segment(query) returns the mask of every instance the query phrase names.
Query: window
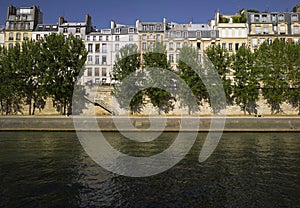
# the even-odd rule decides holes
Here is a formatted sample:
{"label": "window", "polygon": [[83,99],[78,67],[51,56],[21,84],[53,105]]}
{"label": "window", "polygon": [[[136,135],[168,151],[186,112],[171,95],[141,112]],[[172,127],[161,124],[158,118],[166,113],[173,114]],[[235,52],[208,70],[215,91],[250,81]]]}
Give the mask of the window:
{"label": "window", "polygon": [[93,36],[93,41],[96,41],[96,36]]}
{"label": "window", "polygon": [[102,44],[102,53],[107,53],[107,44]]}
{"label": "window", "polygon": [[260,34],[261,32],[261,27],[260,26],[256,26],[255,28],[256,34]]}
{"label": "window", "polygon": [[260,38],[260,44],[262,44],[266,41],[265,40],[264,38]]}
{"label": "window", "polygon": [[178,42],[176,44],[176,48],[178,51],[181,47],[181,44],[182,43]]}
{"label": "window", "polygon": [[262,15],[262,22],[267,22],[267,15]]}
{"label": "window", "polygon": [[246,43],[242,43],[242,47],[246,47]]}
{"label": "window", "polygon": [[100,52],[100,44],[96,44],[95,47],[95,52]]}
{"label": "window", "polygon": [[280,26],[280,34],[285,34],[286,27],[284,26]]}
{"label": "window", "polygon": [[268,26],[264,26],[264,34],[269,34],[269,27]]}
{"label": "window", "polygon": [[102,76],[107,76],[107,72],[106,68],[102,68]]}
{"label": "window", "polygon": [[226,50],[226,43],[222,43],[222,50]]}
{"label": "window", "polygon": [[197,31],[199,32],[196,32],[196,37],[201,37],[201,32]]}
{"label": "window", "polygon": [[282,15],[281,13],[278,17],[278,21],[280,21],[281,22],[285,20],[283,13]]}
{"label": "window", "polygon": [[223,28],[221,33],[222,35],[220,36],[225,37],[226,37],[226,30],[224,29]]}
{"label": "window", "polygon": [[90,36],[87,36],[86,40],[87,38],[87,41],[90,41]]}
{"label": "window", "polygon": [[174,50],[174,45],[172,41],[170,44],[169,42],[169,50]]}
{"label": "window", "polygon": [[228,32],[228,37],[232,37],[232,29],[229,29]]}
{"label": "window", "polygon": [[259,15],[254,15],[254,20],[255,22],[259,22]]}
{"label": "window", "polygon": [[129,28],[128,31],[128,33],[134,33],[134,28]]}
{"label": "window", "polygon": [[161,35],[157,34],[156,36],[156,40],[159,41],[161,40]]}
{"label": "window", "polygon": [[80,39],[82,37],[80,35],[76,35],[75,37],[76,39]]}
{"label": "window", "polygon": [[109,41],[109,36],[106,36],[106,41]]}
{"label": "window", "polygon": [[146,40],[146,34],[143,34],[142,36],[142,40]]}
{"label": "window", "polygon": [[24,41],[28,40],[28,33],[24,33],[23,36],[23,40],[26,40]]}
{"label": "window", "polygon": [[154,45],[154,43],[152,42],[149,43],[149,48],[152,49]]}
{"label": "window", "polygon": [[229,43],[229,51],[232,51],[233,50],[233,46],[232,48],[233,44],[231,43]]}
{"label": "window", "polygon": [[237,29],[233,30],[235,31],[235,37],[239,37],[239,30]]}
{"label": "window", "polygon": [[146,42],[143,42],[142,45],[142,50],[146,50]]}
{"label": "window", "polygon": [[201,50],[201,43],[199,42],[197,42],[197,49],[200,50]]}
{"label": "window", "polygon": [[257,46],[258,43],[256,38],[255,38],[253,39],[252,40],[252,45],[253,47]]}
{"label": "window", "polygon": [[87,68],[87,76],[92,76],[92,68]]}
{"label": "window", "polygon": [[129,35],[129,41],[133,41],[133,35]]}
{"label": "window", "polygon": [[67,28],[63,28],[63,33],[67,33],[68,31],[68,29]]}
{"label": "window", "polygon": [[291,18],[293,22],[298,21],[298,15],[296,14],[292,14],[292,17]]}
{"label": "window", "polygon": [[115,44],[115,52],[118,52],[119,50],[119,44]]}
{"label": "window", "polygon": [[16,40],[20,40],[21,39],[21,35],[22,34],[18,33],[16,35]]}
{"label": "window", "polygon": [[235,43],[235,50],[236,52],[239,48],[239,43]]}
{"label": "window", "polygon": [[176,63],[180,62],[179,61],[179,54],[176,54]]}
{"label": "window", "polygon": [[115,28],[115,32],[116,34],[120,34],[120,28]]}
{"label": "window", "polygon": [[115,41],[119,41],[120,39],[119,35],[115,36]]}
{"label": "window", "polygon": [[103,38],[101,37],[103,36],[99,36],[99,41],[102,41]]}
{"label": "window", "polygon": [[299,38],[294,38],[294,43],[298,43],[299,42]]}
{"label": "window", "polygon": [[93,50],[93,44],[88,44],[88,52],[92,52]]}
{"label": "window", "polygon": [[100,75],[100,71],[99,68],[95,68],[94,74],[95,72],[95,74],[93,75],[98,76]]}
{"label": "window", "polygon": [[268,44],[271,45],[272,43],[272,39],[270,38],[268,38]]}
{"label": "window", "polygon": [[13,44],[11,43],[9,43],[8,46],[9,49],[13,48]]}
{"label": "window", "polygon": [[246,29],[242,29],[241,32],[241,36],[243,37],[247,37],[246,33]]}
{"label": "window", "polygon": [[100,60],[98,59],[100,59],[98,54],[97,56],[96,54],[95,59],[95,64],[99,64],[100,62]]}
{"label": "window", "polygon": [[76,28],[76,33],[80,33],[80,28]]}
{"label": "window", "polygon": [[169,59],[170,63],[174,63],[174,55],[173,54],[169,54]]}
{"label": "window", "polygon": [[198,54],[198,62],[201,62],[202,58],[201,54]]}
{"label": "window", "polygon": [[294,26],[294,34],[299,34],[299,26]]}
{"label": "window", "polygon": [[102,64],[105,65],[107,64],[107,57],[106,56],[102,56]]}
{"label": "window", "polygon": [[40,40],[41,39],[41,35],[39,34],[36,35],[36,40]]}
{"label": "window", "polygon": [[88,64],[92,64],[93,60],[92,56],[90,54],[88,57]]}
{"label": "window", "polygon": [[183,32],[183,37],[186,38],[188,37],[188,33],[187,32]]}

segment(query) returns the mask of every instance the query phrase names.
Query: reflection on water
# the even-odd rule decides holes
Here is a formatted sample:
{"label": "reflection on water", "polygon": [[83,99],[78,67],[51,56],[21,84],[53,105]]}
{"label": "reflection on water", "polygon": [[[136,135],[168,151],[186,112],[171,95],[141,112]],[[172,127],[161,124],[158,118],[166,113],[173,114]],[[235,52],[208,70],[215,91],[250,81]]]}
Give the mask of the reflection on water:
{"label": "reflection on water", "polygon": [[[78,141],[75,133],[69,132],[0,132],[0,207],[140,207],[300,207],[300,201],[300,164],[300,133],[225,133],[219,145],[211,157],[205,163],[198,163],[198,158],[205,133],[199,133],[198,139],[186,158],[171,169],[161,174],[145,178],[132,178],[115,175],[101,168],[90,159],[83,150]],[[157,154],[170,145],[177,134],[173,133],[164,133],[156,141],[145,144],[138,144],[126,140],[117,133],[105,133],[110,143],[116,148],[127,154],[141,156]]]}

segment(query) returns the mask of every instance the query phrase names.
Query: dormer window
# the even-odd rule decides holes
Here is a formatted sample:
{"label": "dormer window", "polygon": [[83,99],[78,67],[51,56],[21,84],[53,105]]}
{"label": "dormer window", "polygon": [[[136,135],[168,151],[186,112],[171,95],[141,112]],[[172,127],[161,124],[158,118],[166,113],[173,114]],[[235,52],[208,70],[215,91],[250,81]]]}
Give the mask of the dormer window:
{"label": "dormer window", "polygon": [[115,33],[119,34],[120,32],[120,28],[115,28]]}
{"label": "dormer window", "polygon": [[254,20],[255,22],[259,22],[259,15],[254,15]]}
{"label": "dormer window", "polygon": [[283,21],[285,21],[285,19],[283,14],[281,14],[278,16],[278,20],[282,22]]}
{"label": "dormer window", "polygon": [[293,22],[298,21],[298,15],[296,14],[292,14],[291,19]]}
{"label": "dormer window", "polygon": [[128,31],[128,33],[134,33],[134,28],[129,28]]}

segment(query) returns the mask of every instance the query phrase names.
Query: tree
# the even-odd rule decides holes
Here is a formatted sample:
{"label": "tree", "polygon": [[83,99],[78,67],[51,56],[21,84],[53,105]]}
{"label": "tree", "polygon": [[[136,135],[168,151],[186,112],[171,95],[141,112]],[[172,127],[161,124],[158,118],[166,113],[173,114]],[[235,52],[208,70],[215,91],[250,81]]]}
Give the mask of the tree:
{"label": "tree", "polygon": [[288,62],[287,60],[288,73],[287,71],[288,75],[287,77],[289,86],[290,87],[287,93],[288,102],[294,107],[298,109],[298,115],[300,115],[300,47],[299,43],[297,44],[289,44],[288,43],[286,53],[287,51],[287,56]]}
{"label": "tree", "polygon": [[21,107],[22,101],[21,96],[19,90],[20,82],[21,84],[20,77],[20,67],[19,63],[20,51],[20,47],[17,43],[13,48],[8,49],[4,48],[1,49],[1,65],[0,63],[1,77],[0,97],[1,103],[1,114],[10,115],[8,114],[14,113],[21,112]]}
{"label": "tree", "polygon": [[287,65],[288,61],[287,54],[287,43],[284,41],[276,39],[273,43],[269,45],[265,43],[261,45],[257,52],[257,62],[261,71],[262,79],[262,86],[263,84],[262,92],[264,97],[271,108],[271,114],[275,114],[281,112],[282,112],[281,106],[283,102],[287,101],[287,93],[289,86],[287,78],[287,74],[288,70]]}
{"label": "tree", "polygon": [[66,38],[61,34],[50,34],[42,43],[42,59],[44,60],[43,65],[44,68],[42,76],[42,83],[45,88],[47,92],[53,99],[54,106],[56,106],[59,112],[64,115],[71,112],[72,104],[72,97],[74,89],[75,84],[80,73],[86,60],[87,52],[83,43],[81,39],[78,39],[73,36],[70,36]]}
{"label": "tree", "polygon": [[41,68],[42,64],[41,54],[40,51],[41,51],[40,42],[29,41],[22,44],[22,51],[20,55],[20,59],[19,60],[21,69],[20,72],[20,76],[22,81],[20,84],[20,90],[22,93],[22,97],[24,97],[26,105],[29,105],[29,115],[35,115],[35,109],[37,108],[41,109],[44,108],[46,96],[45,98],[45,90],[42,88],[41,81],[42,72],[43,68]]}
{"label": "tree", "polygon": [[146,74],[148,80],[149,80],[146,87],[145,94],[149,97],[151,102],[153,106],[158,107],[159,113],[160,115],[161,111],[167,113],[175,108],[173,103],[176,99],[174,94],[172,95],[170,91],[172,89],[170,77],[172,71],[170,63],[167,59],[166,46],[160,42],[156,42],[155,46],[147,51],[147,52],[143,54],[143,69]]}
{"label": "tree", "polygon": [[[143,105],[143,93],[144,92],[140,91],[136,93],[133,89],[139,88],[137,81],[137,79],[140,80],[140,77],[143,77],[143,73],[140,69],[140,58],[138,49],[137,45],[133,44],[134,45],[126,45],[122,47],[119,51],[116,56],[116,61],[113,68],[113,78],[121,82],[121,85],[115,85],[113,90],[113,94],[119,102],[121,108],[124,108],[133,112],[141,112]],[[134,93],[136,94],[130,94]]]}
{"label": "tree", "polygon": [[257,102],[259,98],[258,77],[258,71],[254,65],[255,61],[255,57],[253,53],[249,49],[244,47],[240,47],[239,49],[233,57],[233,63],[232,68],[234,72],[234,91],[233,89],[235,101],[240,107],[245,115],[247,111],[249,115],[253,113],[257,114]]}
{"label": "tree", "polygon": [[[199,110],[199,106],[202,102],[208,98],[207,90],[204,84],[199,75],[201,73],[203,74],[198,58],[198,50],[190,46],[183,46],[180,51],[179,57],[180,57],[178,65],[177,64],[178,73],[182,79],[186,82],[186,85],[180,85],[179,99],[183,105],[188,107],[188,113],[194,112]],[[198,102],[193,102],[195,101],[194,96]],[[190,94],[190,90],[192,93],[194,94]]]}
{"label": "tree", "polygon": [[[214,68],[218,73],[222,82],[223,88],[224,89],[226,98],[227,104],[232,105],[233,103],[232,93],[233,89],[232,88],[232,84],[230,78],[228,78],[229,73],[230,75],[231,59],[229,53],[226,51],[222,50],[221,46],[219,44],[217,45],[213,45],[209,47],[205,50],[205,53],[213,65]],[[208,65],[210,64],[205,64]]]}

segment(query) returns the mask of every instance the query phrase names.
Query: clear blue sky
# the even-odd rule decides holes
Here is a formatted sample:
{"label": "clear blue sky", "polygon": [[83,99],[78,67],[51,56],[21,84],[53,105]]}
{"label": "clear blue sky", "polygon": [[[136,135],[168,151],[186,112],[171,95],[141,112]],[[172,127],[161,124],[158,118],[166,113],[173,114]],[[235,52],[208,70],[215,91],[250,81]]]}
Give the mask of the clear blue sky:
{"label": "clear blue sky", "polygon": [[44,23],[57,23],[59,16],[63,16],[69,21],[85,21],[85,14],[89,13],[92,17],[92,23],[99,29],[109,27],[111,19],[115,19],[117,23],[132,25],[134,25],[136,19],[140,19],[142,21],[161,21],[164,16],[170,21],[181,23],[185,23],[192,19],[194,23],[206,23],[213,18],[215,11],[219,9],[221,13],[232,14],[243,8],[247,8],[256,9],[262,11],[268,10],[273,11],[290,11],[296,4],[300,4],[300,0],[254,0],[250,1],[242,0],[208,0],[204,1],[198,0],[148,0],[144,1],[140,0],[71,0],[14,0],[0,0],[0,24],[4,26],[8,5],[14,5],[18,7],[26,6],[39,5],[44,14]]}

